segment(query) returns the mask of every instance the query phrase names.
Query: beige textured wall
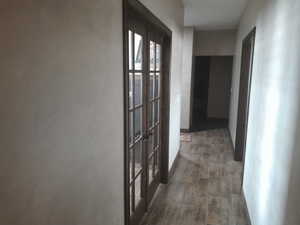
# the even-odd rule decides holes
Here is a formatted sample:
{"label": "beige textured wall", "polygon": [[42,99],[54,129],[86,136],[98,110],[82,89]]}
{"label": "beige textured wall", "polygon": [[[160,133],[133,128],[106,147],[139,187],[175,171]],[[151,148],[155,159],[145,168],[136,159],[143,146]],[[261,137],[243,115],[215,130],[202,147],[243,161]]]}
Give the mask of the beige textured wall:
{"label": "beige textured wall", "polygon": [[[185,37],[183,49],[183,55],[182,80],[182,89],[181,121],[181,129],[189,129],[190,124],[190,107],[191,101],[190,97],[191,85],[191,80],[193,68],[192,67],[192,62],[193,60],[189,57],[200,56],[230,56],[234,55],[235,50],[236,36],[236,30],[228,30],[206,31],[193,30],[195,35],[191,36],[191,28],[187,27],[185,33]],[[190,46],[194,47],[193,48],[193,52],[190,51]]]}
{"label": "beige textured wall", "polygon": [[218,30],[214,31],[195,31],[195,42],[194,55],[197,56],[226,56],[234,55],[235,51],[236,37],[236,30]]}
{"label": "beige textured wall", "polygon": [[180,121],[181,99],[181,86],[182,64],[182,53],[183,31],[183,6],[181,0],[140,0],[143,4],[151,10],[172,32],[171,67],[171,80],[170,87],[171,91],[170,102],[170,144],[169,148],[170,156],[170,161],[169,166],[171,167],[180,147]]}
{"label": "beige textured wall", "polygon": [[233,77],[233,91],[231,103],[230,124],[231,135],[235,139],[237,115],[242,40],[255,25],[257,28],[256,43],[255,47],[252,86],[250,100],[249,119],[244,184],[243,188],[245,193],[253,225],[300,225],[299,207],[300,203],[300,166],[299,162],[300,152],[300,129],[300,103],[299,99],[300,83],[300,6],[300,0],[254,0],[249,3],[240,23],[236,49],[236,56]]}
{"label": "beige textured wall", "polygon": [[0,225],[123,225],[123,108],[122,57],[122,0],[91,0],[87,1],[77,0],[5,0],[0,2],[0,46],[0,116],[1,120],[0,133]]}
{"label": "beige textured wall", "polygon": [[181,129],[189,129],[190,127],[190,108],[191,100],[190,102],[191,92],[191,81],[193,69],[193,55],[194,33],[194,28],[190,27],[186,27],[185,26],[184,31],[183,47],[182,62],[181,88],[182,92],[181,93]]}
{"label": "beige textured wall", "polygon": [[[122,0],[92,0],[88,1],[76,0],[59,1],[55,0],[18,0],[5,0],[0,3],[0,41],[1,45],[0,58],[0,115],[1,119],[0,140],[0,224],[18,225],[124,225],[123,190],[123,104],[122,37]],[[180,84],[183,29],[183,8],[180,0],[174,1],[141,1],[171,29],[173,34],[171,72],[171,110],[170,133],[170,167],[179,149],[180,111]]]}

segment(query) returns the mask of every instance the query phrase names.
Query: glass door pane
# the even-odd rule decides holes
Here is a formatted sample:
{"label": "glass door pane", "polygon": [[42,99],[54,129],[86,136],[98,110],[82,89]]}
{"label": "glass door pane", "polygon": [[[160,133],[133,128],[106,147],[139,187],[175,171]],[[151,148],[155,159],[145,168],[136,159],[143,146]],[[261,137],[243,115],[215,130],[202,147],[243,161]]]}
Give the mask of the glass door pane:
{"label": "glass door pane", "polygon": [[151,193],[154,194],[156,186],[159,184],[160,154],[160,117],[160,99],[161,65],[161,45],[154,40],[149,40],[148,44],[149,48],[149,59],[148,82],[147,111],[148,119],[147,128],[147,132],[149,135],[147,146],[147,170],[148,189],[152,189],[154,190],[149,190],[150,194],[149,198],[152,198]]}
{"label": "glass door pane", "polygon": [[145,169],[144,156],[145,152],[143,139],[143,135],[145,128],[144,117],[146,108],[143,103],[143,97],[144,99],[143,91],[145,79],[144,76],[144,68],[143,61],[144,57],[143,50],[144,37],[140,34],[132,30],[129,30],[128,35],[128,51],[129,63],[128,67],[129,71],[129,76],[128,83],[129,90],[128,96],[129,126],[129,154],[129,181],[127,181],[129,185],[130,211],[130,216],[135,216],[136,212],[145,205],[145,188],[142,186],[145,182]]}
{"label": "glass door pane", "polygon": [[128,127],[127,136],[128,140],[127,163],[127,190],[128,198],[127,207],[129,207],[130,221],[139,221],[145,212],[160,182],[160,177],[161,135],[161,75],[161,64],[162,47],[157,40],[151,38],[151,34],[145,29],[135,24],[130,24],[128,32],[128,85]]}

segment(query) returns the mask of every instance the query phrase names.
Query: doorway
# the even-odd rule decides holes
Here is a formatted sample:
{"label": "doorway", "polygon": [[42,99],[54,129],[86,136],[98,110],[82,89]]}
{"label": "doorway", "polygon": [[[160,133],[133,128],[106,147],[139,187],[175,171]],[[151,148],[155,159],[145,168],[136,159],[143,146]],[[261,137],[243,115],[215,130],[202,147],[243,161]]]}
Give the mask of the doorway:
{"label": "doorway", "polygon": [[204,130],[226,128],[228,127],[229,107],[233,60],[233,56],[196,56],[194,60],[194,72],[192,80],[191,105],[191,131],[200,131]]}
{"label": "doorway", "polygon": [[168,181],[168,154],[169,100],[169,79],[171,32],[148,10],[140,3],[135,0],[129,0],[124,2],[124,58],[125,122],[125,215],[126,225],[135,225],[139,224],[146,212],[160,183]]}
{"label": "doorway", "polygon": [[249,107],[250,99],[251,85],[252,75],[253,59],[254,53],[255,39],[256,29],[254,28],[247,36],[243,41],[242,51],[241,68],[239,94],[238,116],[237,121],[236,137],[235,148],[235,161],[244,161],[245,155],[246,145],[247,133],[248,121]]}

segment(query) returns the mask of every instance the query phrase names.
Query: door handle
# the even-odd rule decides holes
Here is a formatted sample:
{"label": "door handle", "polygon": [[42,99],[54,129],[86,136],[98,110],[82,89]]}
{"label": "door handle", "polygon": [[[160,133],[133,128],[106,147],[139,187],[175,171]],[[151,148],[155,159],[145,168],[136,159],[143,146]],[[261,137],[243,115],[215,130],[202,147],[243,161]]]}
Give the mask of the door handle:
{"label": "door handle", "polygon": [[153,134],[153,132],[148,132],[150,133],[145,133],[142,138],[143,141],[148,140]]}
{"label": "door handle", "polygon": [[143,142],[144,141],[148,140],[150,136],[148,134],[144,134],[142,138]]}

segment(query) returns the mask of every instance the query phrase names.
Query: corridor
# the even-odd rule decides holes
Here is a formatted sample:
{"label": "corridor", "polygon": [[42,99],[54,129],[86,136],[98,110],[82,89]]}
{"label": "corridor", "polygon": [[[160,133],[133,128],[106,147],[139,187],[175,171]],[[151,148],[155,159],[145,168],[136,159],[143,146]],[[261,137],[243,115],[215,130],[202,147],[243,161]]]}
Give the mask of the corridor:
{"label": "corridor", "polygon": [[168,185],[162,185],[159,190],[144,222],[143,225],[247,225],[247,219],[241,194],[241,185],[242,163],[233,161],[233,153],[228,132],[224,129],[213,130],[194,133],[182,143],[179,158],[176,165],[175,172]]}

